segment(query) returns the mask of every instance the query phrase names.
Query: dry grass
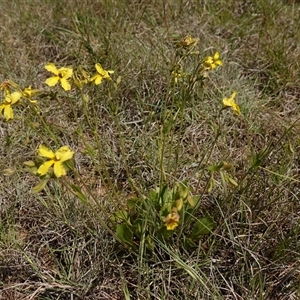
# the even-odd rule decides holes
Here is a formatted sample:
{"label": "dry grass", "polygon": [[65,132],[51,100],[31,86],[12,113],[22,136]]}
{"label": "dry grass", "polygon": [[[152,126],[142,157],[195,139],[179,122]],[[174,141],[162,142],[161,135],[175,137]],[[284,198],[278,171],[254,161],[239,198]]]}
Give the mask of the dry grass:
{"label": "dry grass", "polygon": [[[0,32],[0,81],[11,79],[21,85],[44,89],[47,74],[43,66],[49,61],[62,66],[81,65],[91,70],[96,61],[123,78],[112,100],[107,96],[108,84],[101,89],[91,89],[94,114],[100,118],[92,120],[100,140],[104,169],[98,152],[94,156],[96,163],[91,160],[76,132],[76,123],[80,121],[88,144],[95,146],[95,133],[85,116],[81,102],[75,105],[62,96],[60,104],[47,98],[40,100],[41,117],[49,123],[58,140],[50,142],[45,127],[36,124],[41,118],[27,110],[16,111],[17,118],[11,122],[1,121],[0,132],[1,170],[11,169],[11,174],[0,172],[0,299],[250,299],[299,299],[300,254],[299,233],[300,192],[299,173],[300,142],[299,127],[300,68],[299,64],[300,46],[299,17],[300,7],[297,1],[230,0],[206,1],[139,1],[133,0],[111,1],[40,1],[0,0],[1,9]],[[175,41],[188,34],[198,37],[200,50],[205,57],[217,50],[222,53],[224,67],[212,75],[213,83],[208,83],[204,90],[196,88],[188,100],[182,127],[176,127],[166,170],[168,182],[187,181],[195,194],[202,196],[202,210],[214,217],[218,226],[212,235],[205,236],[193,252],[161,246],[152,258],[130,254],[120,247],[99,218],[103,211],[112,212],[132,193],[129,178],[133,179],[138,189],[146,192],[159,184],[160,169],[157,143],[161,128],[161,104],[167,92]],[[90,209],[67,191],[63,184],[50,184],[48,193],[32,194],[31,189],[39,180],[23,169],[23,162],[34,158],[38,144],[48,143],[54,147],[60,143],[69,145],[76,153],[76,166],[81,177],[81,187],[91,189],[99,204]],[[226,190],[219,183],[211,194],[205,191],[203,182],[199,182],[199,174],[207,168],[201,162],[213,144],[216,127],[216,115],[223,95],[228,97],[234,89],[238,92],[237,99],[243,114],[239,118],[226,111],[221,115],[222,135],[216,144],[207,165],[226,160],[233,164],[232,175],[240,186]],[[180,148],[178,159],[174,160],[177,144]],[[177,101],[183,99],[179,90]],[[119,115],[113,116],[117,105]]]}

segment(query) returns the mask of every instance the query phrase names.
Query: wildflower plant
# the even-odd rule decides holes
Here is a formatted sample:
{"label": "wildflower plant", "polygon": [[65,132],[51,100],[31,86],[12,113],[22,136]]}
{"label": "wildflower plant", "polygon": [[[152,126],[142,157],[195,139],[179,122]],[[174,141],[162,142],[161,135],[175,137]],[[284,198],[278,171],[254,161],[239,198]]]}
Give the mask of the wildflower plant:
{"label": "wildflower plant", "polygon": [[180,239],[181,246],[187,248],[196,246],[202,235],[210,234],[216,227],[216,223],[206,212],[198,213],[197,209],[200,204],[200,197],[192,195],[188,187],[182,183],[177,183],[173,188],[169,188],[167,185],[151,190],[147,196],[141,198],[137,197],[128,199],[126,209],[116,212],[112,220],[117,223],[116,230],[116,234],[119,240],[132,250],[137,251],[143,245],[152,252],[155,248],[157,239],[167,245],[171,245]]}
{"label": "wildflower plant", "polygon": [[[103,14],[104,2],[81,6],[82,1],[70,1],[62,4],[42,0],[40,10],[33,11],[32,1],[18,1],[16,6],[2,2],[5,26],[1,47],[3,59],[0,87],[0,122],[9,122],[1,125],[2,164],[1,177],[3,187],[0,196],[2,222],[0,236],[3,259],[9,270],[18,261],[17,271],[2,278],[3,298],[20,294],[26,298],[63,298],[69,296],[77,298],[104,298],[106,289],[111,291],[110,298],[143,299],[221,299],[225,298],[246,299],[279,298],[290,294],[297,298],[299,239],[299,145],[297,105],[297,73],[294,67],[299,46],[295,41],[297,37],[295,5],[277,5],[275,14],[268,13],[275,6],[258,1],[250,31],[246,28],[253,15],[253,6],[242,14],[239,31],[232,20],[234,1],[221,2],[224,7],[200,1],[165,1],[163,7],[146,0],[146,7],[134,0],[128,17],[127,1],[121,1],[117,6],[107,5]],[[287,25],[280,21],[291,34],[275,31],[274,16],[292,11]],[[250,37],[245,44],[234,45],[234,52],[219,48],[241,35],[246,37],[244,29]],[[187,33],[178,38],[177,33],[191,25],[202,37]],[[103,272],[107,286],[99,289],[99,277]],[[216,36],[216,25],[227,29]],[[227,63],[227,56],[244,64]],[[32,65],[33,60],[43,64],[41,70]],[[32,14],[38,22],[27,26]],[[51,12],[54,18],[43,17],[43,12]],[[233,74],[243,74],[237,78],[230,84]],[[115,281],[111,274],[122,284],[111,287]],[[32,34],[39,36],[31,46]],[[24,78],[17,78],[25,71],[30,73]],[[242,97],[249,100],[243,108]],[[252,71],[245,77],[245,68]],[[14,81],[6,77],[10,72]],[[278,45],[273,45],[277,35]],[[15,26],[17,19],[22,26]],[[119,22],[111,22],[117,16]],[[34,82],[26,81],[34,76]],[[255,24],[264,26],[256,29]]]}
{"label": "wildflower plant", "polygon": [[[207,56],[203,59],[196,49],[198,40],[188,35],[178,43],[174,58],[174,64],[171,74],[173,83],[167,93],[167,98],[164,103],[172,103],[163,107],[161,120],[162,124],[161,134],[158,140],[160,179],[160,187],[155,190],[151,190],[148,194],[129,199],[126,208],[116,213],[113,220],[119,223],[116,228],[116,233],[119,240],[132,250],[136,250],[143,246],[152,251],[156,248],[156,241],[160,241],[166,245],[170,245],[179,240],[182,247],[189,248],[197,245],[203,236],[207,234],[212,234],[216,226],[214,219],[204,211],[201,211],[201,196],[192,196],[188,184],[176,182],[173,188],[168,187],[167,173],[176,178],[178,170],[177,163],[167,159],[174,151],[177,158],[180,154],[180,147],[178,143],[174,145],[175,126],[180,137],[183,122],[184,122],[186,106],[189,105],[196,87],[205,88],[206,81],[210,79],[209,73],[215,71],[224,65],[219,52],[215,52],[213,56]],[[203,172],[198,181],[206,181],[206,191],[211,192],[216,181],[217,175],[221,177],[222,183],[226,192],[230,185],[235,188],[238,184],[229,172],[229,164],[225,162],[214,165],[209,165],[211,150],[202,163],[207,163],[207,172]],[[224,97],[223,102],[218,99],[219,113],[216,117],[217,127],[215,139],[211,146],[213,148],[222,132],[221,117],[222,108],[231,107],[236,114],[240,113],[239,107],[234,100],[235,93],[228,99]]]}
{"label": "wildflower plant", "polygon": [[[59,98],[59,90],[54,93],[51,89],[59,83],[65,92],[64,97],[69,101],[74,117],[75,131],[84,148],[83,152],[87,154],[102,181],[106,184],[115,209],[113,216],[108,216],[99,203],[92,189],[80,179],[80,175],[72,162],[75,152],[67,145],[59,147],[55,152],[42,144],[38,147],[36,160],[24,162],[26,169],[41,179],[40,183],[33,188],[34,193],[46,188],[47,182],[52,179],[63,183],[67,190],[84,203],[92,208],[95,204],[102,213],[99,219],[116,237],[119,242],[134,251],[138,251],[142,246],[153,252],[157,244],[157,239],[169,246],[181,240],[181,247],[188,248],[196,246],[203,235],[212,234],[216,226],[214,219],[205,210],[201,210],[201,197],[192,195],[189,185],[176,179],[179,169],[177,162],[170,159],[174,152],[176,159],[180,154],[180,143],[175,143],[175,130],[177,126],[179,137],[182,132],[186,108],[193,96],[194,90],[198,85],[202,90],[209,79],[208,73],[215,71],[224,64],[218,51],[212,56],[207,56],[203,59],[197,50],[198,40],[188,35],[177,44],[174,54],[174,58],[169,87],[162,104],[160,123],[160,130],[156,140],[159,174],[157,184],[158,188],[149,191],[136,187],[132,178],[130,169],[125,165],[126,173],[131,189],[136,193],[137,197],[130,197],[125,205],[120,198],[107,169],[107,162],[98,132],[100,122],[93,101],[89,101],[90,97],[89,93],[91,84],[97,89],[106,81],[108,82],[109,108],[112,112],[114,122],[118,128],[120,137],[121,153],[125,161],[126,155],[121,126],[118,117],[118,104],[114,101],[113,96],[118,87],[120,79],[110,84],[114,70],[105,70],[99,62],[95,64],[96,73],[88,71],[83,66],[58,68],[52,63],[47,63],[44,68],[52,74],[44,83],[50,87],[50,92],[37,90],[30,86],[24,89],[9,80],[0,85],[4,95],[4,99],[0,107],[6,119],[13,119],[12,107],[25,98],[28,105],[38,105],[40,92],[45,97],[55,100],[62,114],[66,112]],[[210,172],[209,179],[205,179],[204,175],[198,180],[207,180],[207,185],[213,185],[217,172],[229,182],[234,183],[233,179],[226,173],[224,165],[206,169]],[[41,117],[37,111],[33,110],[37,118],[41,123],[52,140],[46,143],[61,145],[61,141],[48,123],[46,118]],[[235,103],[235,91],[230,98],[223,98],[223,108],[231,107],[235,113],[240,113],[239,106]],[[94,142],[87,141],[85,134],[86,129],[94,133]],[[84,122],[78,120],[78,106],[83,111]],[[73,179],[67,177],[69,168],[72,169]],[[73,102],[75,98],[82,98],[82,103]],[[208,163],[210,156],[208,155],[204,163]],[[66,115],[66,120],[70,120],[70,116]],[[218,129],[216,141],[220,134]],[[104,214],[107,220],[102,220]],[[67,179],[60,179],[66,175]]]}

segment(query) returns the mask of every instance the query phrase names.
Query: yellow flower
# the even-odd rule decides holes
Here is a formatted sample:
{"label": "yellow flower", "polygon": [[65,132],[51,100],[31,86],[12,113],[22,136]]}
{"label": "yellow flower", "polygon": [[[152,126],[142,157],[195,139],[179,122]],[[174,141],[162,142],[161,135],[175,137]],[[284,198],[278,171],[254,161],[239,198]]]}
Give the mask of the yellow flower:
{"label": "yellow flower", "polygon": [[187,35],[187,36],[182,39],[184,40],[181,40],[178,44],[179,47],[188,47],[192,45],[196,45],[199,39],[192,38],[190,35]]}
{"label": "yellow flower", "polygon": [[93,76],[90,80],[92,83],[94,80],[94,84],[97,85],[101,84],[103,78],[104,79],[111,79],[110,74],[112,74],[115,72],[111,70],[104,70],[100,64],[98,63],[94,65],[97,71],[97,74]]}
{"label": "yellow flower", "polygon": [[235,91],[234,91],[231,96],[230,98],[223,98],[223,106],[224,108],[231,107],[236,114],[239,115],[240,113],[240,109],[238,105],[236,103],[234,97],[235,99],[236,93]]}
{"label": "yellow flower", "polygon": [[173,74],[175,83],[177,83],[179,78],[181,78],[185,76],[185,73],[181,72],[183,71],[178,70],[176,71],[172,71],[172,76]]}
{"label": "yellow flower", "polygon": [[5,98],[4,99],[0,106],[0,112],[1,114],[3,110],[4,117],[5,115],[6,120],[13,119],[13,114],[12,105],[16,104],[20,99],[22,97],[22,93],[20,92],[14,92],[12,93],[6,92]]}
{"label": "yellow flower", "polygon": [[216,66],[222,66],[223,64],[222,59],[221,61],[219,52],[216,52],[213,57],[211,56],[206,57],[205,61],[204,62],[204,66],[206,70],[212,70],[216,68],[218,67]]}
{"label": "yellow flower", "polygon": [[174,230],[178,225],[180,216],[179,215],[175,206],[169,214],[168,214],[165,220],[165,225],[168,231],[169,230]]}
{"label": "yellow flower", "polygon": [[90,74],[85,70],[84,70],[82,66],[79,66],[77,70],[73,73],[73,80],[77,88],[82,89],[85,85],[89,83],[90,78]]}
{"label": "yellow flower", "polygon": [[22,96],[27,99],[32,103],[34,104],[37,103],[37,100],[32,100],[31,97],[40,91],[36,89],[32,89],[30,85],[29,87],[24,89],[23,94]]}
{"label": "yellow flower", "polygon": [[19,89],[19,86],[11,80],[7,80],[3,82],[0,85],[0,90],[4,90],[3,91],[5,95],[7,94],[11,94],[10,93],[11,88],[18,89]]}
{"label": "yellow flower", "polygon": [[64,146],[58,149],[55,153],[46,147],[42,145],[40,145],[38,151],[38,156],[43,157],[45,157],[51,159],[45,162],[38,168],[37,173],[40,175],[44,175],[48,172],[50,167],[53,165],[54,167],[54,173],[56,177],[60,177],[66,175],[66,169],[62,162],[64,162],[72,158],[74,154],[68,146]]}
{"label": "yellow flower", "polygon": [[70,90],[71,88],[71,86],[69,82],[68,81],[71,77],[73,73],[73,69],[71,68],[63,68],[57,69],[55,65],[52,63],[48,63],[45,67],[46,70],[54,74],[56,76],[53,76],[47,79],[45,82],[48,86],[54,86],[60,81],[62,88],[66,91]]}

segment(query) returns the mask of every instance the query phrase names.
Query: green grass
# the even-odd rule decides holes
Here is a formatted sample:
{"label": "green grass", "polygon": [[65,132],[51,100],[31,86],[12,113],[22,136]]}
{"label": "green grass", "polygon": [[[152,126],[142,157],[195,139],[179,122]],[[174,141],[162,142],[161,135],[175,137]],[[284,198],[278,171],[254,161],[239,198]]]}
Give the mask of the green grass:
{"label": "green grass", "polygon": [[[250,299],[296,299],[300,297],[299,273],[300,243],[299,222],[300,200],[299,153],[300,41],[299,22],[300,4],[295,1],[264,0],[172,1],[123,0],[117,1],[40,1],[0,0],[1,12],[0,29],[0,83],[9,78],[24,88],[30,85],[43,91],[37,98],[39,111],[25,105],[14,108],[15,118],[8,122],[0,118],[0,299]],[[113,213],[126,207],[127,200],[133,197],[145,198],[151,189],[167,184],[172,187],[179,182],[187,182],[193,195],[201,197],[195,217],[211,216],[217,225],[212,232],[199,238],[195,247],[187,249],[183,245],[184,235],[179,226],[169,244],[149,233],[157,246],[150,255],[142,237],[135,252],[119,243],[110,222]],[[176,42],[188,34],[199,39],[197,48],[202,58],[220,51],[224,65],[211,73],[203,89],[197,83],[188,94],[187,85],[180,81],[174,88],[171,72],[174,67]],[[44,67],[49,61],[59,66],[82,66],[93,74],[97,61],[107,70],[115,70],[111,80],[87,89],[90,99],[85,104],[75,88],[67,94],[57,87],[51,89],[44,83],[49,74]],[[35,160],[39,144],[55,149],[68,144],[76,154],[67,176],[49,182],[41,193],[32,193],[32,188],[41,181],[24,167],[24,161]],[[224,182],[219,172],[214,173],[215,186],[210,193],[207,189],[211,174],[207,168],[223,161],[231,163],[233,168],[224,172],[238,183],[236,187]],[[223,110],[217,119],[224,97],[229,97],[235,89],[242,115],[236,117],[231,110]],[[143,221],[143,226],[153,225],[149,212]],[[166,132],[166,125],[177,111],[177,117]],[[187,60],[190,68],[195,67],[195,56]],[[75,196],[72,184],[81,190]]]}

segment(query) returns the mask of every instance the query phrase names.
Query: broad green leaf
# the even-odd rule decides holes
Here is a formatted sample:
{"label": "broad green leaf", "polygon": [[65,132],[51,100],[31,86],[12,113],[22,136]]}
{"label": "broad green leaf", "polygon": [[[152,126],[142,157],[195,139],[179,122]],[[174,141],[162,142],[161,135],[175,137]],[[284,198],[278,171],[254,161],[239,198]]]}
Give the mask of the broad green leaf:
{"label": "broad green leaf", "polygon": [[154,202],[156,202],[159,197],[159,189],[153,190],[155,189],[151,190],[150,189],[149,195],[149,199],[153,201]]}
{"label": "broad green leaf", "polygon": [[187,200],[188,204],[192,207],[194,207],[197,201],[195,201],[195,197],[194,197],[190,195],[188,195]]}
{"label": "broad green leaf", "polygon": [[44,180],[42,181],[38,184],[32,188],[32,192],[34,193],[38,193],[42,191],[46,185],[48,181],[49,180]]}
{"label": "broad green leaf", "polygon": [[131,231],[128,227],[127,224],[118,224],[116,228],[116,236],[118,237],[120,241],[127,245],[131,247],[133,247],[133,241],[132,243],[133,235]]}
{"label": "broad green leaf", "polygon": [[189,188],[185,185],[181,183],[177,183],[176,186],[176,191],[178,195],[178,199],[179,198],[185,199],[188,196],[189,192]]}
{"label": "broad green leaf", "polygon": [[216,228],[216,224],[213,219],[209,216],[205,216],[207,217],[200,218],[196,223],[189,237],[192,238],[198,238],[202,235],[208,234],[212,232],[212,230]]}
{"label": "broad green leaf", "polygon": [[181,198],[177,200],[176,199],[175,206],[179,212],[182,208],[183,204],[183,200]]}
{"label": "broad green leaf", "polygon": [[135,209],[138,202],[139,202],[139,198],[129,198],[127,201],[127,205],[130,210],[131,210]]}
{"label": "broad green leaf", "polygon": [[152,251],[154,250],[155,244],[153,239],[149,234],[146,238],[146,245],[149,250]]}
{"label": "broad green leaf", "polygon": [[128,219],[128,215],[127,211],[123,210],[119,211],[114,214],[114,219],[117,221],[127,221]]}
{"label": "broad green leaf", "polygon": [[223,163],[222,162],[216,165],[211,165],[207,167],[207,170],[213,173],[216,172],[220,171],[223,166]]}
{"label": "broad green leaf", "polygon": [[140,219],[136,219],[134,223],[133,224],[132,229],[137,237],[140,238],[141,238],[144,228],[144,221]]}
{"label": "broad green leaf", "polygon": [[193,200],[194,206],[197,205],[200,200],[200,196],[198,195],[196,196],[192,196]]}
{"label": "broad green leaf", "polygon": [[37,169],[36,165],[34,161],[25,161],[27,162],[23,162],[23,166],[24,165],[26,170],[32,174],[35,175],[37,174]]}

